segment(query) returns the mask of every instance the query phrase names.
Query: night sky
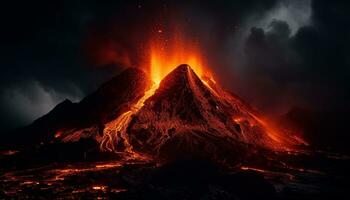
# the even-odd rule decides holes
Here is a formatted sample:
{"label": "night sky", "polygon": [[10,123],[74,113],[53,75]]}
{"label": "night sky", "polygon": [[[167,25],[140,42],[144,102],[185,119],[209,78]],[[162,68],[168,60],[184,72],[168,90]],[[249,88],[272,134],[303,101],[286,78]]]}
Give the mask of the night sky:
{"label": "night sky", "polygon": [[349,54],[350,38],[350,3],[342,0],[327,1],[317,0],[282,0],[178,1],[102,1],[84,0],[18,1],[14,0],[1,3],[0,10],[0,57],[0,131],[5,132],[19,126],[26,125],[49,111],[57,104],[65,99],[77,102],[96,89],[99,85],[127,67],[138,67],[144,58],[146,39],[161,28],[166,33],[171,31],[170,21],[177,21],[185,27],[186,35],[199,41],[202,51],[220,83],[244,99],[252,105],[267,114],[278,115],[283,114],[293,107],[303,107],[311,109],[328,110],[350,109],[350,58]]}

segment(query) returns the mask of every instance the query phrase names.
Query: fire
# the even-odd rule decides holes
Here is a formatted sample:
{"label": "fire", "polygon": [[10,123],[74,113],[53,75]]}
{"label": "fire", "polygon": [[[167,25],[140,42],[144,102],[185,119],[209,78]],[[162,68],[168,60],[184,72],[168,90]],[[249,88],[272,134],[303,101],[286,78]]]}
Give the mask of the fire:
{"label": "fire", "polygon": [[181,64],[188,64],[194,70],[196,74],[200,77],[208,73],[204,67],[204,60],[200,51],[199,45],[195,41],[186,39],[180,32],[173,34],[169,37],[164,36],[164,31],[158,31],[156,37],[150,43],[150,63],[149,63],[151,79],[156,83],[160,83],[163,78],[174,69]]}

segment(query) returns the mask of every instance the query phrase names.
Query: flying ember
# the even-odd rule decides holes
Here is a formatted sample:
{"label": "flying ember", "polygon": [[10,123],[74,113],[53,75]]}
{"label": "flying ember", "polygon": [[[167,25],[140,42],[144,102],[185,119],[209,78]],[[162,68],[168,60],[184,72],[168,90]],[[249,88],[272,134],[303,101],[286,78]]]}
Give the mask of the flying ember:
{"label": "flying ember", "polygon": [[157,34],[155,38],[151,40],[150,45],[150,63],[149,63],[151,78],[155,83],[159,83],[162,79],[174,69],[181,64],[187,64],[192,67],[195,72],[200,78],[205,75],[207,75],[210,73],[204,68],[205,63],[201,53],[199,49],[199,45],[196,41],[187,39],[178,30],[177,32],[167,37],[162,34],[161,35]]}

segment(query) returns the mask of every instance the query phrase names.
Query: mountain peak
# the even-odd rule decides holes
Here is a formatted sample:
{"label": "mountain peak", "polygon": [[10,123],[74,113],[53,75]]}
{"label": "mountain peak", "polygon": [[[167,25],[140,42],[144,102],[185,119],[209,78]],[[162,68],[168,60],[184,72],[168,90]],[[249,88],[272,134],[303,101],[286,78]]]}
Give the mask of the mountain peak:
{"label": "mountain peak", "polygon": [[189,65],[185,64],[181,64],[172,71],[166,76],[163,78],[160,84],[161,85],[163,85],[164,82],[168,82],[166,83],[169,84],[169,82],[178,81],[186,81],[188,82],[190,73],[191,74],[195,74],[191,67]]}
{"label": "mountain peak", "polygon": [[182,64],[180,65],[173,70],[173,72],[178,72],[176,71],[182,72],[186,72],[192,70],[192,68],[187,64]]}
{"label": "mountain peak", "polygon": [[[167,100],[171,101],[175,99],[179,102],[183,100],[183,103],[190,102],[197,98],[196,94],[194,93],[196,88],[200,88],[206,90],[207,90],[200,79],[195,73],[189,65],[185,64],[181,64],[172,71],[166,76],[162,80],[157,90],[153,96],[148,99],[154,102],[158,102],[158,100]],[[208,93],[210,91],[204,91]]]}

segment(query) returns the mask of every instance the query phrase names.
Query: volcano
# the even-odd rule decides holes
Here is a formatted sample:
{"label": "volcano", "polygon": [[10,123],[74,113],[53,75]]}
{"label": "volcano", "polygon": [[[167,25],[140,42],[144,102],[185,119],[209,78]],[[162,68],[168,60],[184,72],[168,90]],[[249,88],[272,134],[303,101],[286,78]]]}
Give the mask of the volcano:
{"label": "volcano", "polygon": [[[300,199],[300,197],[323,197],[325,190],[327,199],[337,194],[344,196],[347,192],[349,157],[339,154],[316,150],[303,146],[307,144],[293,132],[268,121],[258,112],[234,94],[223,88],[212,78],[199,75],[194,68],[184,64],[175,68],[164,76],[160,75],[161,82],[156,83],[150,74],[139,68],[129,68],[105,83],[101,87],[78,103],[66,100],[56,106],[51,112],[11,134],[12,140],[3,140],[8,146],[0,144],[0,164],[3,174],[0,178],[0,184],[6,193],[0,192],[0,196],[9,197],[47,196],[87,197],[104,195],[116,199],[204,199],[258,199]],[[319,167],[313,163],[323,163]],[[17,142],[16,146],[9,146]]]}
{"label": "volcano", "polygon": [[243,103],[242,101],[222,89],[209,79],[204,79],[202,81],[188,65],[180,65],[162,80],[159,87],[155,93],[147,99],[144,105],[133,118],[127,130],[130,143],[135,151],[159,156],[168,159],[175,159],[189,156],[208,157],[222,159],[234,158],[247,152],[249,147],[279,149],[284,148],[287,142],[271,130],[258,119],[251,108]]}
{"label": "volcano", "polygon": [[18,132],[27,133],[26,136],[37,143],[75,143],[85,139],[93,139],[99,147],[99,151],[116,153],[126,157],[168,160],[198,157],[206,157],[217,160],[236,160],[248,153],[257,149],[280,150],[287,150],[303,141],[294,135],[286,135],[260,118],[258,113],[235,95],[225,90],[211,79],[206,77],[198,77],[189,65],[184,64],[177,67],[161,80],[159,84],[153,83],[147,73],[137,68],[129,68],[100,87],[97,91],[83,99],[80,103],[73,103],[67,100],[58,105],[49,113],[28,126],[17,131]]}

